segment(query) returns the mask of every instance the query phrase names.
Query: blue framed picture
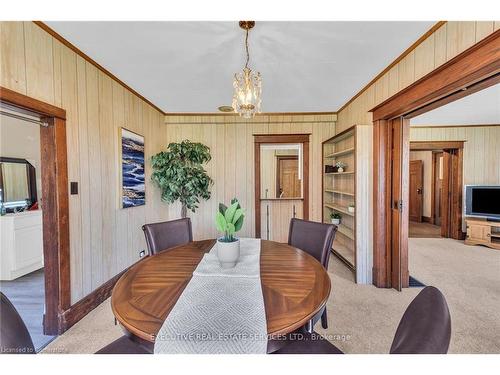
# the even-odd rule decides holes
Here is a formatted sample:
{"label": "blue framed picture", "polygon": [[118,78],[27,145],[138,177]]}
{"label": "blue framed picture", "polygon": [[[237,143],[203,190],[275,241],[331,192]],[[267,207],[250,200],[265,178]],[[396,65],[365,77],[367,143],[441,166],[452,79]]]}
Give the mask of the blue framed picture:
{"label": "blue framed picture", "polygon": [[145,164],[144,141],[144,137],[121,127],[121,163],[122,179],[121,177],[122,189],[121,196],[122,208],[127,208],[145,205]]}

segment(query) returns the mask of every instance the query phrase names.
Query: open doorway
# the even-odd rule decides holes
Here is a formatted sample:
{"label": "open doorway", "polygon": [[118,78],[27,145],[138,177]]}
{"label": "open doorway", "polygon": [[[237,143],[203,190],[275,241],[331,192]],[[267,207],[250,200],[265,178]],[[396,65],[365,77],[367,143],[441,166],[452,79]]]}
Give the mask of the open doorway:
{"label": "open doorway", "polygon": [[409,237],[424,238],[449,238],[462,239],[463,235],[461,226],[463,207],[462,207],[463,175],[461,170],[463,166],[463,141],[438,141],[432,138],[425,141],[411,141],[412,136],[410,132],[409,183]]}

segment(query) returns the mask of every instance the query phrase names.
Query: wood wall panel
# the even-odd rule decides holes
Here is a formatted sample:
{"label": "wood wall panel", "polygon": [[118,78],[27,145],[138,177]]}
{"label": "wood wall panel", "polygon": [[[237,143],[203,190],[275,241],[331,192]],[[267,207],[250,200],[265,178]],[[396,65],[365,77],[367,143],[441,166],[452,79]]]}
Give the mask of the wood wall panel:
{"label": "wood wall panel", "polygon": [[0,86],[5,87],[20,93],[26,94],[26,71],[24,41],[24,24],[21,22],[0,22]]}
{"label": "wood wall panel", "polygon": [[[312,220],[321,221],[321,142],[334,134],[336,115],[331,115],[266,115],[258,116],[252,120],[246,121],[238,116],[165,116],[168,140],[165,145],[171,142],[179,142],[185,139],[202,142],[211,148],[212,160],[207,164],[206,168],[213,180],[212,197],[208,202],[202,202],[196,213],[189,212],[193,225],[193,232],[195,239],[213,238],[217,235],[214,222],[215,213],[219,202],[227,202],[236,196],[246,210],[246,217],[240,236],[255,236],[254,187],[254,134],[271,134],[310,133],[310,179],[309,183],[310,199],[309,215]],[[178,218],[180,214],[180,205],[169,205],[169,218]]]}
{"label": "wood wall panel", "polygon": [[[441,127],[410,127],[410,141],[465,141],[464,145],[463,164],[463,181],[464,185],[471,184],[485,184],[500,185],[500,166],[499,159],[500,139],[500,124],[495,126]],[[465,232],[465,223],[463,223],[463,229]]]}
{"label": "wood wall panel", "polygon": [[[338,113],[337,130],[339,132],[344,130],[355,124],[364,123],[371,123],[372,117],[369,110],[405,87],[419,79],[431,69],[435,69],[461,52],[470,47],[477,41],[494,32],[491,22],[459,21],[450,21],[443,25],[431,34],[414,50],[395,65],[383,76],[378,79],[357,98]],[[374,91],[374,105],[370,106],[370,100],[359,100],[371,87]],[[498,20],[492,25],[496,29],[498,25]],[[388,90],[388,97],[385,97],[385,90]]]}
{"label": "wood wall panel", "polygon": [[[71,302],[74,303],[90,293],[106,281],[138,260],[140,250],[146,247],[141,227],[145,222],[166,220],[168,214],[167,205],[161,201],[160,193],[150,182],[150,156],[164,147],[167,137],[163,114],[133,94],[96,67],[31,22],[0,22],[0,85],[65,109],[67,118],[68,181],[79,182],[79,195],[69,195],[70,263]],[[146,185],[147,205],[138,208],[120,209],[118,203],[118,179],[120,168],[117,157],[119,148],[118,129],[122,126],[144,135],[146,140]]]}
{"label": "wood wall panel", "polygon": [[24,28],[26,67],[26,73],[27,95],[34,98],[50,103],[54,103],[54,69],[52,45],[52,37],[37,26],[31,22],[24,22]]}

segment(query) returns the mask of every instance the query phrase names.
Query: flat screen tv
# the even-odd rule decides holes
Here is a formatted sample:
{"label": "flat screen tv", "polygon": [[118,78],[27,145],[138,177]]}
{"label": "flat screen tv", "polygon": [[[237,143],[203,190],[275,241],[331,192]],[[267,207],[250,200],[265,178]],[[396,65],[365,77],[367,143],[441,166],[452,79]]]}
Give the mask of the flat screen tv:
{"label": "flat screen tv", "polygon": [[470,216],[482,217],[489,220],[500,221],[500,186],[470,185],[465,185],[465,215]]}

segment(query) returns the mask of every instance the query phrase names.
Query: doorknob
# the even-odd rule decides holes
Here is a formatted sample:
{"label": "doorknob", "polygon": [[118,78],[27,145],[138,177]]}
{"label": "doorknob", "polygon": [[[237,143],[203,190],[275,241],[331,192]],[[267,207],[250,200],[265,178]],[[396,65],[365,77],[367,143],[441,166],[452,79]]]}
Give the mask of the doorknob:
{"label": "doorknob", "polygon": [[422,188],[418,188],[417,190],[417,194],[422,194]]}

